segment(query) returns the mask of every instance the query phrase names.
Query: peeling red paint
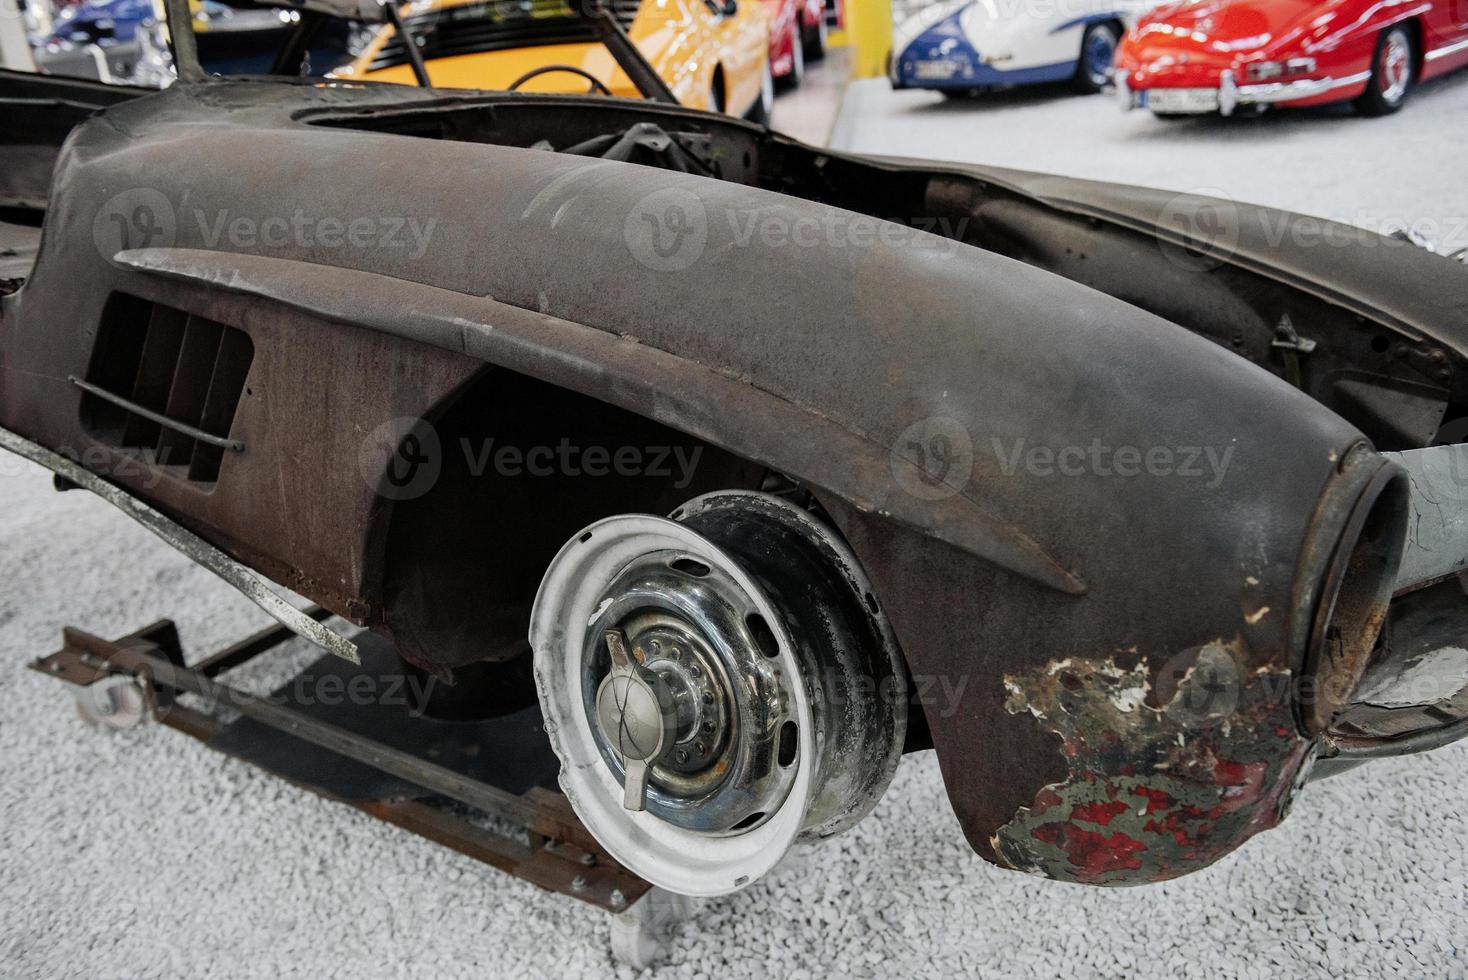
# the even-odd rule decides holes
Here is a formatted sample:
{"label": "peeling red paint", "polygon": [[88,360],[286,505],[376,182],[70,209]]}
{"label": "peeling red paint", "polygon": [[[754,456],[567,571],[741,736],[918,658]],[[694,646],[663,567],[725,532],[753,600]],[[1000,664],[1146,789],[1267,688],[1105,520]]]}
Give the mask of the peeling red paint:
{"label": "peeling red paint", "polygon": [[1068,823],[1050,823],[1036,828],[1031,832],[1035,838],[1063,849],[1077,871],[1078,880],[1094,881],[1104,874],[1141,868],[1141,862],[1135,854],[1146,849],[1144,844],[1120,832],[1106,835],[1080,828]]}
{"label": "peeling red paint", "polygon": [[1076,805],[1072,807],[1070,819],[1088,822],[1103,826],[1108,826],[1113,818],[1128,809],[1128,805],[1124,802],[1118,800],[1110,802],[1096,802]]}
{"label": "peeling red paint", "polygon": [[[1186,690],[1187,677],[1165,704],[1155,703],[1146,661],[1125,669],[1108,660],[1084,661],[1071,658],[1023,681],[1007,677],[1010,711],[1029,711],[1060,736],[1069,776],[1046,787],[996,835],[995,846],[1009,866],[1060,879],[1099,884],[1123,884],[1170,879],[1208,865],[1281,820],[1294,779],[1309,752],[1309,743],[1294,730],[1291,705],[1268,694],[1287,686],[1250,668],[1237,646],[1217,643],[1202,648],[1213,681],[1232,665],[1238,682],[1224,708],[1210,713],[1208,700]],[[1056,677],[1062,670],[1072,681],[1063,687]]]}

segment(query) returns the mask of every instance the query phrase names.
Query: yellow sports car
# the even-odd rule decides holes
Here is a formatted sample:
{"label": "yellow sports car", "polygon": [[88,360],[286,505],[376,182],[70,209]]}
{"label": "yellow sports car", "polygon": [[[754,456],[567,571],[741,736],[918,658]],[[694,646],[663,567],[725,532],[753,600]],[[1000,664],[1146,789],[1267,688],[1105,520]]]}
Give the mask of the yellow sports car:
{"label": "yellow sports car", "polygon": [[[577,15],[573,0],[425,0],[405,8],[403,20],[423,56],[432,83],[435,87],[559,92],[606,91],[619,96],[637,97],[639,92],[585,18]],[[641,53],[681,103],[691,107],[767,119],[774,92],[769,62],[769,19],[762,3],[752,0],[610,0],[608,6]],[[407,51],[393,26],[384,25],[355,60],[332,74],[336,77],[414,84],[414,75]]]}

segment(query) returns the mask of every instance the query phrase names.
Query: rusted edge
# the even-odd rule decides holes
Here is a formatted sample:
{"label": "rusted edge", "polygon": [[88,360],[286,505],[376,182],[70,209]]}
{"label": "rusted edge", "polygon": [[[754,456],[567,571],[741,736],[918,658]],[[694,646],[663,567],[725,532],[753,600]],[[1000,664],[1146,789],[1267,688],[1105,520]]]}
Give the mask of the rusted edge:
{"label": "rusted edge", "polygon": [[40,465],[107,501],[170,545],[232,586],[292,632],[355,664],[360,664],[359,652],[355,643],[300,610],[274,591],[271,583],[143,502],[72,461],[0,427],[0,447]]}

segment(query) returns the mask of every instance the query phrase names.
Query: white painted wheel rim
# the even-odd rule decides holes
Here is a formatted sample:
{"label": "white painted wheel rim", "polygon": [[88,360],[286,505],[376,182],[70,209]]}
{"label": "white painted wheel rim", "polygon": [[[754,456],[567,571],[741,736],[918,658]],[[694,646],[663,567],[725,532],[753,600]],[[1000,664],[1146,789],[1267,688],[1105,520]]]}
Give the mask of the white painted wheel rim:
{"label": "white painted wheel rim", "polygon": [[599,617],[602,591],[633,561],[653,551],[679,551],[714,567],[733,580],[758,609],[780,643],[780,667],[790,677],[801,676],[792,641],[777,610],[739,564],[700,535],[673,521],[645,515],[624,515],[599,522],[564,547],[551,564],[536,599],[530,637],[534,652],[536,680],[550,741],[562,763],[559,784],[587,828],[616,859],[655,885],[684,895],[711,896],[736,891],[770,871],[800,835],[815,787],[813,763],[818,758],[812,709],[801,685],[792,685],[791,708],[799,727],[796,770],[787,795],[759,824],[747,830],[718,835],[682,829],[649,813],[624,810],[622,784],[604,761],[597,737],[585,712],[581,692],[583,659],[588,655],[586,636],[589,625]]}

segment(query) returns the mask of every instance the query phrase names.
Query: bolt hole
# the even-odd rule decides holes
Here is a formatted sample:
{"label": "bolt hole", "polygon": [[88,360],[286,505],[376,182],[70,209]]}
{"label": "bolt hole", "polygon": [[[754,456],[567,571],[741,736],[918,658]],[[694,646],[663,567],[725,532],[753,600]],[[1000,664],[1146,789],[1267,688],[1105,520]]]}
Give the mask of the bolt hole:
{"label": "bolt hole", "polygon": [[584,543],[588,541],[593,537],[592,532],[588,531],[581,535],[578,539],[578,543]]}
{"label": "bolt hole", "polygon": [[675,520],[679,520],[683,517],[684,512],[683,508],[679,508],[670,514],[670,519]]}
{"label": "bolt hole", "polygon": [[707,576],[710,571],[709,566],[693,559],[685,557],[677,559],[671,563],[671,568],[689,576],[701,578]]}
{"label": "bolt hole", "polygon": [[1069,691],[1078,691],[1082,689],[1083,685],[1082,681],[1074,674],[1069,672],[1062,672],[1059,678],[1062,685]]}
{"label": "bolt hole", "polygon": [[773,632],[763,617],[757,613],[751,613],[746,618],[746,624],[754,640],[757,647],[763,655],[769,658],[776,658],[779,654],[779,644]]}
{"label": "bolt hole", "polygon": [[741,887],[748,883],[750,877],[746,876],[739,876],[734,883],[735,887]]}
{"label": "bolt hole", "polygon": [[[765,815],[764,811],[758,811],[751,814],[740,821],[731,828],[732,831],[737,831],[749,828],[762,819]],[[748,880],[746,876],[735,882],[737,884]]]}
{"label": "bolt hole", "polygon": [[795,761],[798,745],[798,727],[794,721],[786,721],[781,728],[778,752],[778,763],[783,768],[787,768]]}
{"label": "bolt hole", "polygon": [[875,597],[871,592],[867,592],[864,596],[866,604],[871,613],[875,615],[879,613],[879,606]]}
{"label": "bolt hole", "polygon": [[1373,337],[1370,343],[1373,351],[1382,354],[1388,352],[1391,346],[1391,342],[1389,338],[1384,335],[1378,335]]}

